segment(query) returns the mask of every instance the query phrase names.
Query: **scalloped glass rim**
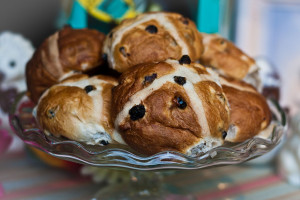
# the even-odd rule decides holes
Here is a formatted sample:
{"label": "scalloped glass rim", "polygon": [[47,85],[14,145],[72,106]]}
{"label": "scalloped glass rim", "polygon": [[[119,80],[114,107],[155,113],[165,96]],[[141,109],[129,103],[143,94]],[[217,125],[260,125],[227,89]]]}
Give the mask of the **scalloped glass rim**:
{"label": "scalloped glass rim", "polygon": [[[203,154],[196,157],[192,157],[176,152],[168,151],[159,153],[152,156],[145,156],[137,153],[125,145],[108,145],[104,147],[100,146],[85,145],[75,141],[66,140],[45,135],[38,127],[35,122],[34,118],[31,113],[33,107],[25,107],[24,112],[18,112],[21,102],[28,99],[25,93],[20,93],[16,99],[11,111],[10,118],[10,122],[16,134],[27,144],[35,147],[51,155],[62,159],[84,164],[99,167],[117,167],[141,170],[174,169],[197,169],[222,165],[237,164],[260,156],[270,151],[281,142],[287,129],[286,120],[286,116],[278,103],[272,99],[268,101],[273,114],[274,126],[271,134],[269,138],[265,139],[257,137],[248,140],[244,142],[235,144],[229,143],[211,150]],[[24,113],[27,117],[31,117],[31,120],[21,120]]]}

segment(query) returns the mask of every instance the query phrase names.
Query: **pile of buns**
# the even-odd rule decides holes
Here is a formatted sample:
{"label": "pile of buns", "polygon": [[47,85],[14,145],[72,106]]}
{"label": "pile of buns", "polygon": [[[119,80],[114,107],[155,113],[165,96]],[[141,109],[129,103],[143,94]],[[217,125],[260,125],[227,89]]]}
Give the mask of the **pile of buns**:
{"label": "pile of buns", "polygon": [[132,19],[124,20],[106,36],[96,30],[64,28],[46,39],[36,51],[26,68],[28,95],[36,105],[35,113],[38,124],[45,134],[50,134],[93,145],[107,145],[114,143],[128,145],[133,149],[145,155],[150,155],[163,151],[175,151],[194,156],[221,145],[226,141],[231,142],[241,142],[253,137],[268,126],[271,120],[271,113],[264,97],[258,92],[260,88],[260,81],[258,77],[258,68],[254,59],[248,56],[229,41],[217,35],[200,33],[192,21],[177,13],[156,12],[142,14]]}

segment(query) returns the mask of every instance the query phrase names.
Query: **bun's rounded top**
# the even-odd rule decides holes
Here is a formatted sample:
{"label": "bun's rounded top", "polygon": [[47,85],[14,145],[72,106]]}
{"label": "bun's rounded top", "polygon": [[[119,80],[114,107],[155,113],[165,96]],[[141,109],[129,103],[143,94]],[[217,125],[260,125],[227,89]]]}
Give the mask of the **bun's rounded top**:
{"label": "bun's rounded top", "polygon": [[231,42],[225,39],[218,35],[214,34],[209,34],[201,33],[203,38],[204,52],[200,59],[200,62],[205,65],[209,66],[218,70],[218,72],[226,76],[241,80],[245,78],[249,74],[256,72],[258,69],[254,59],[250,57],[243,52],[238,48]]}
{"label": "bun's rounded top", "polygon": [[98,76],[88,78],[88,75],[79,75],[67,79],[60,83],[49,88],[41,97],[37,106],[37,119],[39,124],[45,133],[52,134],[56,136],[63,136],[70,139],[87,143],[88,144],[98,144],[105,140],[106,142],[111,143],[113,139],[110,135],[113,133],[113,125],[110,119],[111,93],[112,87],[117,84],[117,81],[110,77]]}
{"label": "bun's rounded top", "polygon": [[115,126],[119,131],[125,142],[134,149],[145,154],[152,154],[167,150],[176,151],[192,155],[200,152],[204,152],[223,143],[229,123],[229,109],[227,100],[223,92],[217,75],[212,71],[199,64],[191,63],[188,56],[184,56],[179,60],[168,60],[163,62],[142,64],[135,68],[123,73],[119,81],[119,85],[114,88],[113,93],[112,113]]}
{"label": "bun's rounded top", "polygon": [[63,29],[55,33],[46,39],[36,51],[31,59],[27,64],[26,69],[26,76],[28,93],[30,98],[36,103],[43,92],[51,86],[57,83],[65,78],[74,74],[75,73],[84,73],[98,66],[102,63],[102,46],[105,35],[95,30],[83,29],[73,29],[70,27],[64,27]]}
{"label": "bun's rounded top", "polygon": [[112,30],[108,35],[104,43],[104,53],[107,54],[108,60],[110,67],[120,72],[123,72],[135,65],[147,62],[163,61],[169,58],[180,59],[181,56],[186,54],[190,56],[192,61],[195,61],[199,59],[203,51],[202,38],[193,22],[179,14],[175,13],[161,12],[151,12],[138,15],[136,18],[123,20],[121,24]]}
{"label": "bun's rounded top", "polygon": [[222,87],[225,94],[228,99],[230,106],[230,126],[226,140],[232,142],[242,142],[255,136],[261,131],[265,129],[270,123],[271,119],[271,113],[267,103],[264,97],[252,86],[242,81],[232,79],[223,77],[221,80]]}

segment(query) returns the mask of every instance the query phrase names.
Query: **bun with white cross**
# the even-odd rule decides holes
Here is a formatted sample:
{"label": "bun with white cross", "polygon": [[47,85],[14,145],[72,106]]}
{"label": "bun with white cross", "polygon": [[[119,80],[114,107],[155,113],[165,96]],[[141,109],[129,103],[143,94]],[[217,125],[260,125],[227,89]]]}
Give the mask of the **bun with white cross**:
{"label": "bun with white cross", "polygon": [[226,141],[235,142],[242,142],[253,137],[257,135],[269,125],[271,120],[271,113],[268,105],[265,98],[251,85],[241,81],[230,78],[221,77],[221,82],[223,90],[229,102],[230,106],[230,125],[226,139]]}
{"label": "bun with white cross", "polygon": [[39,98],[45,90],[67,77],[80,73],[85,73],[94,69],[100,65],[103,61],[102,56],[102,46],[105,36],[104,34],[95,30],[87,29],[73,29],[70,27],[64,27],[62,30],[58,31],[46,39],[35,52],[33,56],[27,64],[26,69],[26,76],[28,95],[33,102],[37,103]]}
{"label": "bun with white cross", "polygon": [[163,61],[170,58],[179,59],[183,55],[189,55],[192,61],[197,61],[200,57],[203,50],[202,41],[202,37],[198,32],[197,28],[193,21],[190,20],[177,13],[159,12],[151,12],[138,15],[136,18],[124,20],[108,34],[104,42],[103,52],[107,55],[108,62],[111,68],[121,73],[136,65],[148,62]]}
{"label": "bun with white cross", "polygon": [[210,34],[200,33],[203,39],[203,43],[204,49],[203,53],[200,59],[200,63],[211,68],[215,69],[218,73],[230,78],[233,78],[239,80],[243,80],[252,85],[256,88],[261,89],[261,81],[258,74],[259,68],[256,63],[254,59],[250,57],[241,50],[231,42],[220,36],[216,34]]}
{"label": "bun with white cross", "polygon": [[137,151],[147,155],[151,155],[163,151],[175,151],[187,154],[192,156],[209,150],[217,146],[222,145],[226,136],[229,125],[229,108],[227,100],[220,84],[218,76],[212,70],[208,69],[197,63],[191,63],[189,56],[185,55],[178,60],[173,60],[169,59],[163,62],[142,64],[122,74],[119,80],[119,85],[113,89],[112,108],[112,115],[116,131],[113,138],[119,138],[118,142],[127,144]]}
{"label": "bun with white cross", "polygon": [[[143,13],[134,18],[124,20],[109,33],[106,37],[101,33],[94,30],[85,29],[77,30],[66,27],[47,38],[37,50],[27,65],[26,72],[28,95],[34,103],[39,103],[36,107],[36,120],[45,133],[93,145],[106,145],[110,143],[119,143],[127,145],[136,151],[146,155],[151,155],[164,151],[174,151],[194,156],[204,153],[227,142],[242,142],[259,134],[269,126],[272,116],[266,100],[260,93],[261,84],[258,74],[259,69],[254,59],[250,57],[229,41],[215,34],[199,33],[194,23],[190,20],[177,13],[159,12]],[[96,70],[101,73],[98,66],[106,59],[110,68],[117,74],[122,73],[118,80],[110,77],[100,75],[88,78],[89,70]]]}
{"label": "bun with white cross", "polygon": [[51,134],[57,137],[65,137],[69,139],[93,145],[106,145],[113,142],[112,134],[114,130],[110,115],[111,99],[111,88],[116,85],[117,81],[113,78],[99,75],[90,78],[86,75],[77,75],[67,79],[62,82],[51,87],[41,97],[36,108],[36,118],[40,127],[41,127],[45,134]]}

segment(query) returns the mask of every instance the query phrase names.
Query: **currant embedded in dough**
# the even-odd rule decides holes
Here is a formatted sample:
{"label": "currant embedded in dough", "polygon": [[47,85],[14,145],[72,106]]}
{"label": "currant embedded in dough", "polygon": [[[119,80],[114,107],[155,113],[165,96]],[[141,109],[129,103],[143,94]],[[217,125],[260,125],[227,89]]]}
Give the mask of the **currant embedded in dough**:
{"label": "currant embedded in dough", "polygon": [[63,136],[72,140],[94,145],[106,145],[115,141],[112,136],[114,130],[110,115],[111,101],[111,88],[117,84],[116,80],[110,77],[102,76],[95,76],[90,78],[86,75],[79,75],[67,79],[60,83],[49,88],[40,99],[36,108],[36,117],[39,124],[45,133],[52,134],[58,137]]}
{"label": "currant embedded in dough", "polygon": [[113,92],[112,115],[115,127],[122,134],[118,137],[134,149],[144,154],[151,155],[163,151],[178,151],[189,155],[193,155],[210,150],[211,148],[222,145],[229,125],[229,109],[227,100],[223,92],[217,75],[213,72],[196,63],[191,63],[187,59],[183,58],[179,60],[168,60],[163,62],[143,64],[122,74],[118,86],[114,88]]}
{"label": "currant embedded in dough", "polygon": [[161,12],[154,12],[150,13],[139,14],[136,18],[124,20],[124,21],[110,32],[106,38],[104,44],[103,51],[107,56],[111,68],[119,72],[123,72],[138,64],[157,61],[163,61],[169,58],[179,59],[183,55],[189,55],[192,61],[195,61],[199,59],[203,51],[202,38],[193,22],[179,14],[175,13]]}

